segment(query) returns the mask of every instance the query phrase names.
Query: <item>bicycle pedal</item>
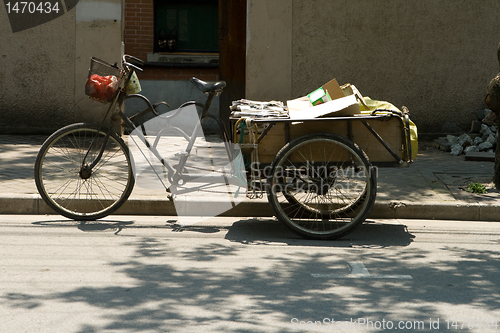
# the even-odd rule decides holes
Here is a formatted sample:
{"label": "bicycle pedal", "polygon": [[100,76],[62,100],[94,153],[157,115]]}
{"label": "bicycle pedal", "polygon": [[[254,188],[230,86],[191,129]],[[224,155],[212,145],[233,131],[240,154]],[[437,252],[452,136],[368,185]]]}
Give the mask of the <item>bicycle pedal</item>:
{"label": "bicycle pedal", "polygon": [[175,198],[175,194],[170,194],[170,192],[167,196],[168,200],[172,202],[174,202]]}

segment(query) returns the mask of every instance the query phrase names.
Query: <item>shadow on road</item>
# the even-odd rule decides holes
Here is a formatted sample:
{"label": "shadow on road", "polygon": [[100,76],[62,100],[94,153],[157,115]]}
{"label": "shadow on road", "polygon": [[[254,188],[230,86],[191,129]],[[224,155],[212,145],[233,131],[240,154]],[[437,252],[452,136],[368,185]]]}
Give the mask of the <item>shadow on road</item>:
{"label": "shadow on road", "polygon": [[255,219],[235,222],[229,229],[225,238],[231,241],[246,244],[263,244],[270,243],[274,245],[277,243],[282,243],[287,245],[308,246],[335,247],[375,247],[408,246],[412,241],[414,236],[409,233],[406,226],[398,224],[386,224],[367,221],[353,232],[340,239],[331,241],[329,240],[308,240],[296,235],[291,232],[280,222],[273,220],[259,220]]}
{"label": "shadow on road", "polygon": [[124,229],[165,229],[177,233],[182,232],[200,234],[212,234],[226,232],[225,239],[234,242],[243,244],[260,245],[270,244],[275,245],[279,243],[284,245],[334,247],[362,247],[379,248],[397,246],[407,246],[412,243],[414,236],[408,231],[406,226],[401,224],[382,223],[367,221],[350,234],[340,239],[334,240],[309,240],[296,235],[290,231],[282,223],[275,220],[262,218],[263,219],[251,219],[239,220],[230,225],[221,226],[199,225],[183,226],[176,224],[176,220],[167,220],[165,225],[141,225],[133,221],[124,221],[108,219],[93,221],[53,220],[32,222],[35,225],[57,227],[75,227],[84,232],[113,231],[116,235]]}
{"label": "shadow on road", "polygon": [[[105,285],[97,284],[78,285],[65,290],[49,289],[34,293],[6,292],[0,296],[0,305],[4,308],[35,310],[43,310],[56,303],[69,307],[84,304],[95,310],[95,316],[105,318],[105,322],[86,322],[77,332],[103,331],[126,332],[184,332],[191,331],[236,332],[290,332],[290,319],[319,320],[326,318],[347,321],[351,318],[363,318],[428,322],[430,318],[447,318],[446,309],[464,309],[470,306],[492,313],[498,310],[500,296],[498,292],[500,268],[497,263],[498,251],[481,248],[469,248],[443,243],[430,248],[412,245],[413,237],[404,226],[369,222],[345,239],[338,241],[311,241],[298,238],[277,222],[268,220],[238,221],[227,227],[194,226],[181,228],[178,232],[197,234],[204,233],[213,234],[227,232],[224,238],[182,237],[181,247],[170,231],[154,234],[122,238],[119,246],[131,254],[125,257],[115,257],[102,264],[102,269],[121,275],[126,282]],[[371,274],[385,275],[397,273],[413,276],[408,280],[389,280],[314,278],[312,273],[325,276],[332,273],[350,274],[345,263],[365,261]],[[103,225],[126,229],[140,228],[136,223],[98,222],[90,229],[87,223],[73,224],[69,223],[41,221],[35,224],[42,226],[78,227],[82,231],[104,230]],[[169,222],[160,228],[175,230]],[[461,332],[472,332],[465,327]],[[303,246],[312,246],[306,252]]]}

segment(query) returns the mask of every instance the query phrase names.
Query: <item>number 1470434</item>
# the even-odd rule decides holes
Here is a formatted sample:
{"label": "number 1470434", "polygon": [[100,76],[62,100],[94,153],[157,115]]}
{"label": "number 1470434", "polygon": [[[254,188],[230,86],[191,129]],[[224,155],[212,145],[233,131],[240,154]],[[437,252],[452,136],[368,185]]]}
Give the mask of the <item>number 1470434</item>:
{"label": "number 1470434", "polygon": [[52,3],[47,1],[48,2],[24,2],[7,2],[6,7],[8,14],[36,14],[34,13],[42,14],[59,13],[60,9],[59,8],[59,2]]}

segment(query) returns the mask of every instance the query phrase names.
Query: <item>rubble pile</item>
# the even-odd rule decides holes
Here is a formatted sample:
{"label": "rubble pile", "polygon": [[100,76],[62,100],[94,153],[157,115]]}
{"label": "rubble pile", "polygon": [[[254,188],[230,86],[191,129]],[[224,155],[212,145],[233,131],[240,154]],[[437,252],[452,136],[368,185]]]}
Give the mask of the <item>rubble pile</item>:
{"label": "rubble pile", "polygon": [[496,124],[497,115],[488,109],[477,111],[476,114],[477,120],[472,121],[471,130],[469,133],[464,133],[458,136],[452,135],[447,135],[446,138],[440,138],[437,142],[442,150],[450,151],[452,156],[457,156],[462,154],[466,154],[470,152],[479,152],[494,153],[498,138],[498,128]]}

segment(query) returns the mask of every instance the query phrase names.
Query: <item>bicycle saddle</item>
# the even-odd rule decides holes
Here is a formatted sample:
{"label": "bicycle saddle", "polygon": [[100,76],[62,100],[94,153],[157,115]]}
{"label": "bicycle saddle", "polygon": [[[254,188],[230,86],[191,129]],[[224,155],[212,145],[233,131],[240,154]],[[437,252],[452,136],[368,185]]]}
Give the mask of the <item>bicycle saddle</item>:
{"label": "bicycle saddle", "polygon": [[194,77],[189,81],[196,87],[201,91],[204,93],[213,93],[217,91],[221,90],[226,86],[226,82],[224,81],[220,81],[213,83],[209,83],[198,79]]}

